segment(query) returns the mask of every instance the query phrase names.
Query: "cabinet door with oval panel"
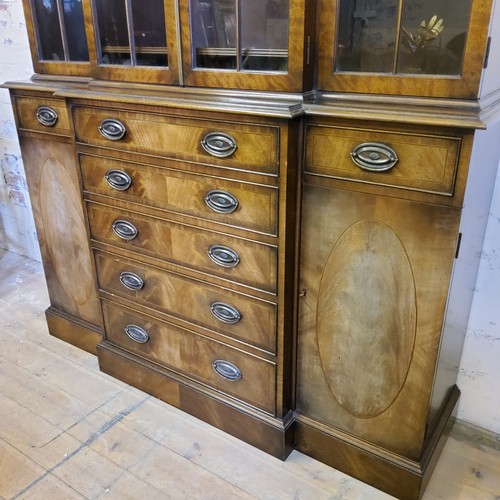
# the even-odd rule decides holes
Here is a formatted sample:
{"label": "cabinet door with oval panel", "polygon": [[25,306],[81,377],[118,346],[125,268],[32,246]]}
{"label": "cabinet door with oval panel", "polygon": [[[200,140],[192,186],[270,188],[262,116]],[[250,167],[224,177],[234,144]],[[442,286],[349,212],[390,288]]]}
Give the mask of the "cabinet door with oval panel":
{"label": "cabinet door with oval panel", "polygon": [[425,440],[429,406],[452,267],[458,234],[459,210],[435,205],[359,192],[336,189],[332,183],[306,175],[303,199],[299,329],[298,338],[298,412],[320,423],[414,460],[419,458]]}
{"label": "cabinet door with oval panel", "polygon": [[64,138],[60,140],[21,136],[20,141],[41,252],[51,305],[46,312],[50,333],[90,352],[95,352],[95,344],[101,340],[102,324],[101,313],[89,247],[77,172],[72,145],[66,142]]}

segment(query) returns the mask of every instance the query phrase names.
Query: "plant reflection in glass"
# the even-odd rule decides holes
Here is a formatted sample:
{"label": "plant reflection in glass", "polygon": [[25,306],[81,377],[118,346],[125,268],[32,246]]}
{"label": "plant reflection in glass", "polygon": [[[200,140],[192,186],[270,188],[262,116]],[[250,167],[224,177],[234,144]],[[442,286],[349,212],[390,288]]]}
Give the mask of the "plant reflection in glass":
{"label": "plant reflection in glass", "polygon": [[438,38],[444,29],[443,19],[438,19],[436,14],[429,21],[427,24],[425,20],[421,21],[418,31],[415,35],[409,32],[402,26],[402,40],[413,53],[417,53],[426,47],[436,39]]}

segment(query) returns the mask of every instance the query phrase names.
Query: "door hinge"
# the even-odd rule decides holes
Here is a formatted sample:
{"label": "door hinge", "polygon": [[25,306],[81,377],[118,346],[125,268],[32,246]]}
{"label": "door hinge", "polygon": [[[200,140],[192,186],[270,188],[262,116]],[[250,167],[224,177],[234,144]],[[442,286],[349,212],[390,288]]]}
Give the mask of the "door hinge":
{"label": "door hinge", "polygon": [[488,65],[489,56],[490,52],[491,42],[491,37],[488,37],[487,43],[484,60],[483,67],[483,69],[486,69]]}
{"label": "door hinge", "polygon": [[457,246],[456,248],[455,259],[458,259],[459,255],[462,238],[462,233],[459,233],[458,237]]}
{"label": "door hinge", "polygon": [[309,66],[310,64],[310,47],[311,37],[309,36],[307,36],[306,49],[306,66]]}

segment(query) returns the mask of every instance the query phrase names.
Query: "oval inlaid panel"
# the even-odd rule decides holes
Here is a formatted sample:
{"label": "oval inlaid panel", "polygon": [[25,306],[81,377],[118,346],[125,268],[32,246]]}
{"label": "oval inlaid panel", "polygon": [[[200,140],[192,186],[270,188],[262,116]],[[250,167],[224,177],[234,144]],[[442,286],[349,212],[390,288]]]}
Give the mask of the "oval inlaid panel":
{"label": "oval inlaid panel", "polygon": [[83,305],[88,301],[93,290],[93,283],[85,225],[79,201],[79,195],[73,186],[72,182],[63,165],[55,159],[49,157],[42,167],[40,183],[40,204],[47,246],[58,278],[69,299],[77,305]]}
{"label": "oval inlaid panel", "polygon": [[343,233],[334,245],[325,267],[318,294],[317,317],[317,337],[321,364],[326,381],[333,395],[340,405],[351,414],[360,418],[371,418],[381,414],[394,402],[404,384],[410,365],[416,333],[416,300],[414,280],[410,262],[401,241],[390,227],[378,220],[363,220],[352,225]]}

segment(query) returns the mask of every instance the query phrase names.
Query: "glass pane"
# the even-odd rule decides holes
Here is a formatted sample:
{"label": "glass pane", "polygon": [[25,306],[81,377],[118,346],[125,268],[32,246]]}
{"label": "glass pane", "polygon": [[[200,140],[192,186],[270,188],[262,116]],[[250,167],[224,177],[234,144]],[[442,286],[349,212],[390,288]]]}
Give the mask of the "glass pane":
{"label": "glass pane", "polygon": [[241,0],[241,10],[240,17],[241,21],[242,69],[265,71],[287,71],[288,58],[289,0]]}
{"label": "glass pane", "polygon": [[106,64],[131,65],[130,52],[128,33],[125,0],[96,0],[95,2],[98,24],[98,35],[100,40],[101,52],[101,63]]}
{"label": "glass pane", "polygon": [[403,73],[426,74],[457,75],[461,73],[471,6],[471,0],[436,0],[423,2],[419,0],[412,0],[404,2],[400,43],[400,48],[398,56],[398,72]]}
{"label": "glass pane", "polygon": [[190,6],[193,58],[195,67],[226,69],[236,69],[236,35],[237,31],[236,14],[236,0],[191,0]]}
{"label": "glass pane", "polygon": [[88,49],[83,14],[82,4],[81,0],[63,0],[63,12],[68,49],[68,59],[71,61],[88,61],[89,59]]}
{"label": "glass pane", "polygon": [[336,71],[393,73],[394,65],[397,35],[397,29],[399,14],[399,0],[341,0],[339,10],[336,67]]}
{"label": "glass pane", "polygon": [[37,32],[39,39],[39,54],[40,60],[57,61],[63,61],[65,60],[60,26],[56,0],[34,0],[34,6],[37,28]]}
{"label": "glass pane", "polygon": [[168,66],[167,53],[165,19],[163,0],[132,0],[132,15],[134,27],[134,33],[136,56],[136,64],[144,66]]}

